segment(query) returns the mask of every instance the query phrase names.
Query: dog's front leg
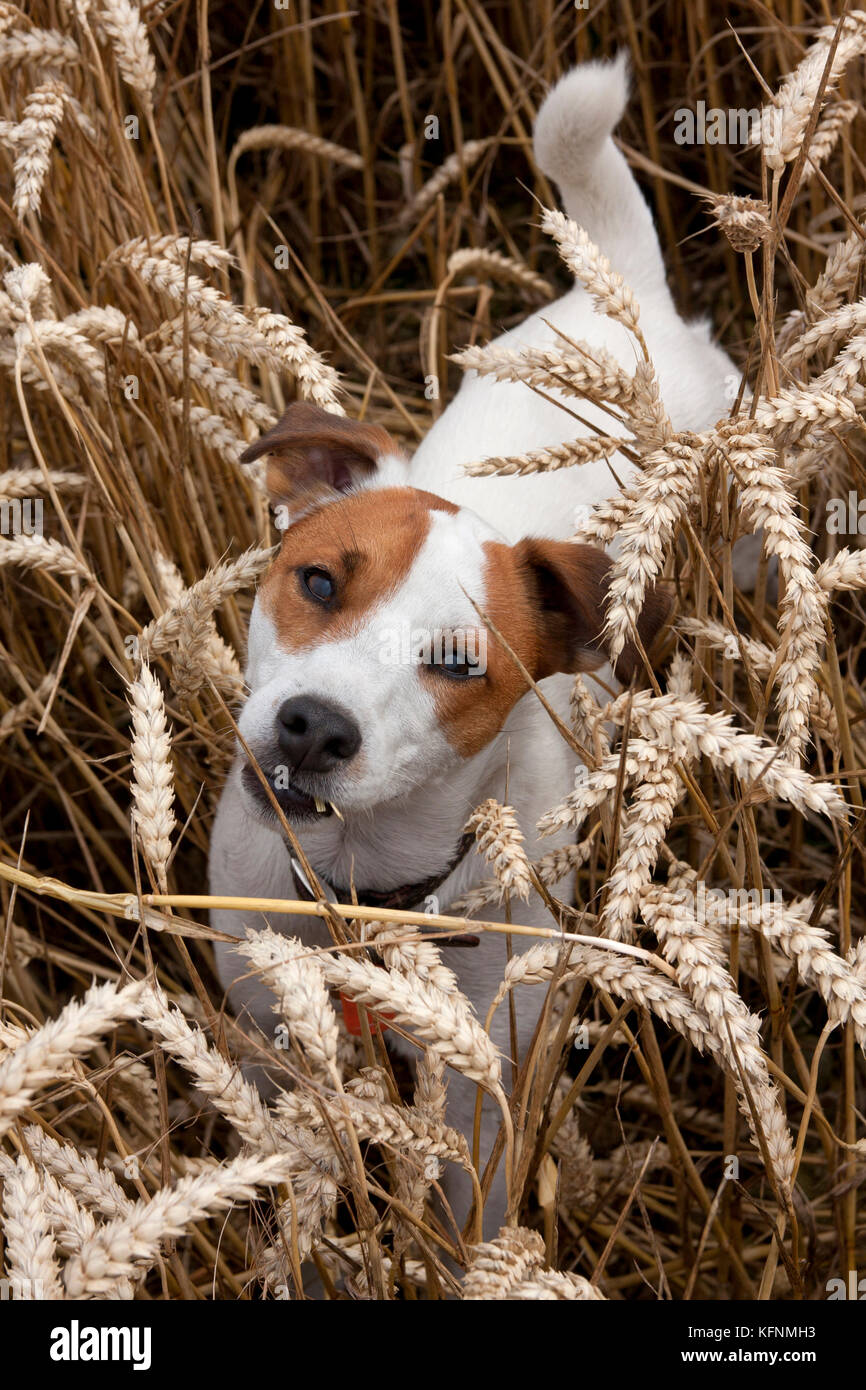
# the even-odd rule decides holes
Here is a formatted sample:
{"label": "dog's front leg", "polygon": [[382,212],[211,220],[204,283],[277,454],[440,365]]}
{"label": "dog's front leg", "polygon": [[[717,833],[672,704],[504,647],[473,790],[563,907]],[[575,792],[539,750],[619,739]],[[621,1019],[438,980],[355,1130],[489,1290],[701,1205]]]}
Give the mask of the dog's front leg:
{"label": "dog's front leg", "polygon": [[[448,1085],[447,1118],[449,1124],[463,1134],[472,1150],[477,1101],[481,1096],[481,1110],[478,1152],[478,1173],[481,1178],[493,1151],[503,1117],[500,1107],[490,1095],[460,1073],[451,1073]],[[442,1176],[442,1189],[459,1230],[464,1228],[473,1205],[474,1190],[470,1176],[456,1165],[447,1164]],[[503,1151],[500,1156],[490,1187],[485,1197],[483,1216],[483,1238],[488,1239],[495,1237],[504,1223],[508,1202],[505,1155]]]}
{"label": "dog's front leg", "polygon": [[[448,1087],[448,1122],[462,1133],[472,1147],[478,1097],[482,1095],[478,1153],[480,1178],[492,1156],[503,1119],[501,1107],[493,1097],[460,1073],[451,1072]],[[502,1058],[502,1087],[507,1096],[511,1090],[514,1060],[517,1070],[526,1058],[545,997],[544,989],[525,988],[513,991],[517,1052],[515,1058],[508,1001],[504,1000],[493,1016],[489,1033]],[[477,1018],[484,1021],[501,979],[507,962],[504,937],[486,935],[475,950],[461,951],[460,986],[473,1004]],[[508,1207],[507,1154],[502,1147],[484,1203],[483,1232],[485,1240],[495,1237],[504,1223]],[[460,1225],[464,1225],[472,1204],[472,1186],[469,1177],[453,1165],[449,1165],[443,1177],[445,1194]],[[522,918],[530,925],[543,924],[546,910],[538,903],[522,907]],[[489,911],[489,920],[505,915],[494,909]]]}
{"label": "dog's front leg", "polygon": [[[288,850],[281,835],[253,819],[247,812],[237,766],[231,773],[220,800],[212,833],[209,866],[210,893],[215,896],[297,899],[298,895]],[[235,1015],[260,1052],[261,1065],[249,1070],[249,1075],[267,1094],[275,1089],[264,1070],[269,1062],[276,1067],[284,1054],[276,1048],[278,1019],[274,1012],[275,995],[253,970],[248,959],[226,941],[214,943],[216,969]],[[274,931],[300,938],[307,945],[326,945],[329,940],[327,930],[319,918],[217,908],[210,911],[211,925],[218,931],[243,940],[248,931],[270,926]],[[283,1073],[282,1085],[290,1085],[289,1078]]]}

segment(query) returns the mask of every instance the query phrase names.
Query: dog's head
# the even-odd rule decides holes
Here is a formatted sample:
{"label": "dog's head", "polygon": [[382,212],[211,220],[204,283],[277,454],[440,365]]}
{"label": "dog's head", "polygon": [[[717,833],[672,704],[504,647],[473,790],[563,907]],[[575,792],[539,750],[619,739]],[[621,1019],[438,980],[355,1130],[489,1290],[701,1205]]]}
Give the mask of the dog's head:
{"label": "dog's head", "polygon": [[[407,463],[386,431],[300,403],[291,406],[277,425],[246,451],[244,462],[268,455],[267,486],[284,534],[278,556],[258,591],[250,625],[247,678],[251,690],[238,724],[287,815],[299,819],[328,813],[330,803],[345,812],[367,810],[402,795],[478,754],[500,732],[510,711],[529,687],[510,650],[533,679],[597,668],[607,659],[602,640],[609,561],[601,550],[572,543],[530,538],[510,546],[477,514],[408,485]],[[645,648],[668,612],[664,600],[652,598],[639,624]],[[244,773],[245,785],[261,814],[269,815],[267,798],[252,768]],[[640,658],[630,646],[618,662],[617,675],[627,681]]]}

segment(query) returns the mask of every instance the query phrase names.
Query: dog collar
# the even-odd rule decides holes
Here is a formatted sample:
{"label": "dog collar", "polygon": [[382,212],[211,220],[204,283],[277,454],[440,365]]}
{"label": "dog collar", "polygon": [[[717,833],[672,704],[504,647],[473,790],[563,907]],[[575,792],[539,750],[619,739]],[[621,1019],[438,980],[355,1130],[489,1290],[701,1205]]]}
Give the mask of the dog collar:
{"label": "dog collar", "polygon": [[[450,862],[443,871],[438,871],[419,881],[388,890],[356,889],[359,905],[367,907],[401,911],[410,909],[434,893],[461,863],[475,842],[475,832],[465,832],[458,843],[456,851]],[[316,901],[315,896],[297,859],[291,858],[299,898],[304,901]],[[479,937],[458,934],[438,936],[434,939],[436,945],[475,946],[479,944]],[[337,902],[349,904],[352,899],[351,888],[331,883]]]}

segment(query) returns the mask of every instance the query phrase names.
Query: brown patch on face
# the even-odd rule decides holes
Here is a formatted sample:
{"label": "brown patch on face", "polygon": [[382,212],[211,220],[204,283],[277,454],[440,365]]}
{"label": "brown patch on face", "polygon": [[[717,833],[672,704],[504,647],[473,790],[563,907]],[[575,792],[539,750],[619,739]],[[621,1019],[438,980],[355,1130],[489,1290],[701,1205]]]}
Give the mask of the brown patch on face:
{"label": "brown patch on face", "polygon": [[[439,720],[450,743],[461,756],[470,758],[480,751],[500,732],[511,709],[529,688],[515,663],[494,635],[486,633],[486,674],[455,680],[433,670],[427,677],[434,695]],[[500,542],[486,542],[483,546],[487,559],[484,572],[485,596],[480,606],[534,678],[538,655],[538,635],[536,618],[528,588],[514,548]]]}
{"label": "brown patch on face", "polygon": [[[483,546],[486,554],[484,612],[536,682],[558,672],[573,673],[596,669],[608,659],[603,643],[610,560],[602,550],[569,542],[527,539],[512,547],[489,541]],[[437,712],[450,743],[464,758],[474,756],[500,732],[511,709],[530,687],[512,658],[493,633],[487,633],[487,673],[457,681],[433,670],[427,678],[434,683]],[[641,640],[647,651],[671,609],[664,595],[649,594],[637,626]],[[635,645],[629,642],[616,665],[616,676],[626,683],[644,666]]]}
{"label": "brown patch on face", "polygon": [[[454,512],[458,509],[442,498],[413,488],[390,488],[353,494],[307,515],[286,531],[277,557],[262,584],[258,598],[276,628],[280,647],[291,652],[348,636],[376,606],[396,590],[404,580],[429,531],[431,512],[438,510]],[[325,603],[305,592],[301,576],[304,569],[322,569],[334,579],[336,587],[333,599]]]}

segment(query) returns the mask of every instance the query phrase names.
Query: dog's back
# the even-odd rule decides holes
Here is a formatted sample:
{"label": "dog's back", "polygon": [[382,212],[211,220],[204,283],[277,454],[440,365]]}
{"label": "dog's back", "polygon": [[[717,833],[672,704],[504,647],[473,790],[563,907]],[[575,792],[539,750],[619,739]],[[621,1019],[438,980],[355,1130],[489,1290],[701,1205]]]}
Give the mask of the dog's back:
{"label": "dog's back", "polygon": [[[726,387],[737,371],[727,356],[711,342],[706,324],[687,325],[678,315],[667,285],[664,264],[650,210],[611,134],[622,115],[629,91],[624,57],[613,62],[584,64],[562,78],[543,103],[534,129],[537,165],[559,186],[565,211],[592,239],[634,291],[641,311],[640,322],[660,383],[662,397],[675,429],[701,429],[727,413]],[[618,489],[614,476],[627,480],[633,467],[623,455],[563,470],[516,477],[463,478],[463,465],[488,457],[509,456],[540,450],[591,433],[581,419],[607,434],[624,434],[618,421],[591,403],[560,395],[566,410],[519,382],[496,382],[469,372],[452,404],[430,431],[412,459],[411,482],[482,514],[512,541],[528,531],[562,539],[574,533],[576,512],[610,496]],[[553,330],[607,349],[630,372],[637,364],[635,343],[625,329],[596,310],[584,287],[579,285],[496,340],[496,345],[519,350],[523,346],[563,349],[563,339]]]}

